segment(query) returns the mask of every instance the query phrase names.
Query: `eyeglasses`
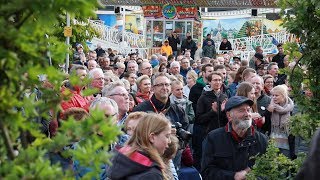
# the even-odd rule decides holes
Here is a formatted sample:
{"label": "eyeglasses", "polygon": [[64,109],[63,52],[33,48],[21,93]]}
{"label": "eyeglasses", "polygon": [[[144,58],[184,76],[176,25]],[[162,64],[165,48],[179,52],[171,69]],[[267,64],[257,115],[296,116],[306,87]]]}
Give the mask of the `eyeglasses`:
{"label": "eyeglasses", "polygon": [[128,97],[130,95],[127,93],[119,93],[115,94],[112,94],[108,96],[113,96],[118,95],[124,97]]}
{"label": "eyeglasses", "polygon": [[217,82],[222,82],[222,80],[220,79],[213,79],[210,81]]}
{"label": "eyeglasses", "polygon": [[104,77],[99,77],[101,78],[94,78],[94,80],[104,80]]}
{"label": "eyeglasses", "polygon": [[105,114],[105,117],[108,118],[114,117],[118,114],[116,113],[115,113],[111,115],[107,114]]}
{"label": "eyeglasses", "polygon": [[172,84],[168,83],[159,83],[161,84],[156,84],[153,86],[158,87],[164,87],[162,86],[168,87]]}
{"label": "eyeglasses", "polygon": [[145,68],[144,69],[144,70],[148,69],[148,70],[152,68],[153,67],[147,67]]}

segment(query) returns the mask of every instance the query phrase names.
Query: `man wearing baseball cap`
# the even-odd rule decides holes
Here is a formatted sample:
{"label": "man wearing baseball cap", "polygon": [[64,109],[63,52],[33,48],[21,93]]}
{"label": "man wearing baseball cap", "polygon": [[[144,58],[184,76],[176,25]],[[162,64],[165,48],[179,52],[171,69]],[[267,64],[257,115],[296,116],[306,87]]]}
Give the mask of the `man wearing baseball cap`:
{"label": "man wearing baseball cap", "polygon": [[246,175],[251,169],[254,164],[254,159],[251,158],[256,155],[265,153],[267,145],[267,140],[266,136],[259,132],[252,126],[251,107],[253,105],[253,101],[243,96],[233,96],[225,103],[225,110],[229,121],[226,126],[215,130],[211,131],[203,142],[202,167],[201,173],[204,180],[224,179],[239,180],[246,179]]}

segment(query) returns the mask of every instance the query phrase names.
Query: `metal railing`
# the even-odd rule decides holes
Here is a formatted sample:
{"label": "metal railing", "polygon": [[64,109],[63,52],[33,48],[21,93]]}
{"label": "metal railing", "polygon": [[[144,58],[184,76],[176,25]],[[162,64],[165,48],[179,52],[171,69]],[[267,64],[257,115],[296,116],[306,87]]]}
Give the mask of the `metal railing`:
{"label": "metal railing", "polygon": [[[103,40],[108,41],[116,44],[120,44],[123,41],[125,41],[130,47],[135,48],[145,48],[146,45],[144,36],[142,35],[124,31],[124,32],[118,30],[118,29],[111,27],[105,25],[103,21],[99,20],[89,20],[89,22],[92,26],[95,29],[100,33],[102,41]],[[124,38],[123,40],[121,39]]]}

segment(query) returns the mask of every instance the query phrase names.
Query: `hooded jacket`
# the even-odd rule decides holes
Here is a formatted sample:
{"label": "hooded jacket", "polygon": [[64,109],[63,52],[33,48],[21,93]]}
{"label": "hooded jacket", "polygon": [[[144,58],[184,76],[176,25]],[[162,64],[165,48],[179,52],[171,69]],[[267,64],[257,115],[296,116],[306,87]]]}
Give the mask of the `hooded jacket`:
{"label": "hooded jacket", "polygon": [[112,166],[107,169],[107,174],[110,179],[115,180],[141,180],[145,179],[152,180],[161,180],[163,179],[163,175],[162,175],[160,166],[156,163],[152,161],[149,157],[140,152],[135,152],[129,157],[123,154],[127,151],[128,151],[128,147],[124,147],[118,150],[115,155],[112,159],[111,162],[112,162]]}
{"label": "hooded jacket", "polygon": [[206,85],[203,80],[203,77],[199,77],[201,78],[198,78],[195,85],[190,89],[189,98],[189,100],[194,104],[192,104],[194,112],[196,113],[197,104],[198,100],[202,93],[203,89]]}

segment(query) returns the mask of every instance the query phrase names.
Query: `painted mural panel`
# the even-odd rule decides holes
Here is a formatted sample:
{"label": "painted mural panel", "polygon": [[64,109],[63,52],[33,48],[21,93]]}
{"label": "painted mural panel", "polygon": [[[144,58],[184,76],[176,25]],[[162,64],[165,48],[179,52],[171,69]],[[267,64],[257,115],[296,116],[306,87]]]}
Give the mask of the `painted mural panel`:
{"label": "painted mural panel", "polygon": [[[238,18],[236,19],[225,19],[207,20],[203,20],[203,38],[205,39],[207,34],[211,34],[213,40],[217,43],[221,42],[223,38],[236,39],[241,44],[237,44],[237,50],[253,49],[257,46],[261,46],[272,51],[276,43],[277,43],[275,39],[270,35],[268,39],[262,40],[260,35],[265,34],[277,33],[285,29],[281,26],[282,20],[277,20],[273,21],[265,19],[249,18]],[[246,37],[252,37],[252,39],[260,39],[249,43],[252,47],[247,48],[247,42],[242,40],[242,39]]]}

